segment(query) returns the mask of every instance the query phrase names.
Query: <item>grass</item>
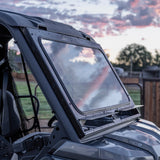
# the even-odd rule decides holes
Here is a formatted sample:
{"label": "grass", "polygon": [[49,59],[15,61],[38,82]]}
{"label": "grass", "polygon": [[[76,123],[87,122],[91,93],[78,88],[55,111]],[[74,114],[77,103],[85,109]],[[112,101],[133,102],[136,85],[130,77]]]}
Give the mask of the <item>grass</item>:
{"label": "grass", "polygon": [[[39,100],[40,105],[39,114],[39,118],[42,119],[47,119],[52,117],[53,115],[49,105],[48,105],[47,101],[42,92],[40,88],[38,86],[37,90],[36,95]],[[29,118],[33,117],[33,110],[31,100],[30,98],[21,98],[21,103],[23,107],[24,111],[28,118]],[[19,95],[29,95],[29,93],[27,85],[25,81],[16,81],[16,84]],[[32,92],[33,96],[34,94],[35,88],[37,84],[38,83],[32,82],[30,83]]]}
{"label": "grass", "polygon": [[141,103],[141,95],[139,90],[134,90],[128,89],[128,92],[130,95],[135,104],[136,105],[140,105]]}
{"label": "grass", "polygon": [[[39,118],[42,119],[48,119],[52,117],[53,115],[49,105],[48,105],[47,101],[42,92],[40,88],[38,86],[37,90],[36,95],[39,100],[40,105],[39,114]],[[30,118],[34,116],[33,114],[33,110],[30,98],[21,98],[21,103],[23,107],[24,111],[28,118]],[[25,81],[16,81],[16,84],[19,95],[29,95],[29,93],[27,85]],[[131,97],[136,105],[140,105],[140,91],[136,89],[130,88],[126,88],[128,91]],[[34,82],[33,82],[30,83],[33,96],[34,94],[36,85],[38,84]]]}

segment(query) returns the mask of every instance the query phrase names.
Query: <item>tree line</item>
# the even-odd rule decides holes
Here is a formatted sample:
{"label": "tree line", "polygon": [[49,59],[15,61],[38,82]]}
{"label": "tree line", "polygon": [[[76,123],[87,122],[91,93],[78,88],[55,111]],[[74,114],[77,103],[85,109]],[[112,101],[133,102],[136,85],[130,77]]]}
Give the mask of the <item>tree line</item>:
{"label": "tree line", "polygon": [[157,51],[159,50],[155,50],[155,54],[156,53],[153,57],[152,53],[147,50],[145,46],[139,44],[133,43],[128,45],[120,51],[119,55],[117,57],[117,62],[115,63],[111,63],[116,67],[120,67],[127,71],[131,71],[129,70],[136,71],[141,71],[148,66],[150,66],[155,65],[160,67],[160,52]]}

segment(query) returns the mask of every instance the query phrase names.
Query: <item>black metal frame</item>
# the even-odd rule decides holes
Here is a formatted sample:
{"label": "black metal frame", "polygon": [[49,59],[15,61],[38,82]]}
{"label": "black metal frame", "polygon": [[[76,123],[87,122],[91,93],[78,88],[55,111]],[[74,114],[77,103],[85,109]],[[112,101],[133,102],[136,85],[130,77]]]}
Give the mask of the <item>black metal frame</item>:
{"label": "black metal frame", "polygon": [[[144,91],[143,93],[144,90],[142,84],[138,83],[124,83],[125,86],[129,85],[127,86],[133,86],[133,85],[138,87],[140,90],[140,105],[144,105]],[[144,106],[140,108],[141,117],[144,118]]]}
{"label": "black metal frame", "polygon": [[139,83],[124,83],[125,86],[129,85],[127,86],[133,86],[133,85],[138,87],[140,90],[140,96],[141,94],[140,100],[140,104],[143,105],[143,86]]}

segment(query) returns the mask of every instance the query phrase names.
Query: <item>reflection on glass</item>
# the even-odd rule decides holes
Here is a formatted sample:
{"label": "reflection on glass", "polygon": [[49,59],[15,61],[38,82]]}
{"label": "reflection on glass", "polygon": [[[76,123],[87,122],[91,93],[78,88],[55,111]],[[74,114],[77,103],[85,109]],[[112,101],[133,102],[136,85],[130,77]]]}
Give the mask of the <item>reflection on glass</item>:
{"label": "reflection on glass", "polygon": [[89,111],[95,109],[99,109],[105,107],[119,104],[128,102],[128,98],[123,89],[114,75],[108,63],[103,55],[99,50],[83,47],[73,45],[69,44],[46,40],[42,40],[42,43],[51,60],[64,84],[73,101],[80,111]]}

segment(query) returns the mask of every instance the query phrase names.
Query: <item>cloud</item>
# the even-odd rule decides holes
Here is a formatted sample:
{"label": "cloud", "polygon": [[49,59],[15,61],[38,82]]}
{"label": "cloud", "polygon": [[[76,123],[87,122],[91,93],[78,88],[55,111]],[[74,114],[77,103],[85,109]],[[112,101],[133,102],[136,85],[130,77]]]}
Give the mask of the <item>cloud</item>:
{"label": "cloud", "polygon": [[[133,27],[142,27],[155,26],[159,26],[160,24],[159,20],[160,10],[160,5],[158,2],[158,0],[130,0],[126,1],[113,1],[111,2],[118,6],[116,11],[115,9],[115,13],[110,20],[112,21],[114,27],[112,28],[117,30],[122,31],[128,28]],[[123,14],[124,12],[129,14]]]}
{"label": "cloud", "polygon": [[130,2],[131,8],[135,8],[138,4],[139,2],[139,0],[131,0]]}
{"label": "cloud", "polygon": [[117,1],[117,6],[118,6],[117,10],[125,10],[129,8],[129,2],[119,1]]}
{"label": "cloud", "polygon": [[158,5],[158,1],[154,0],[148,0],[146,3],[148,7],[156,7]]}
{"label": "cloud", "polygon": [[[86,32],[91,35],[97,37],[102,37],[108,35],[116,35],[120,34],[129,28],[137,27],[160,26],[160,5],[159,0],[110,0],[106,2],[105,0],[77,0],[76,2],[72,0],[69,2],[65,0],[53,0],[55,1],[49,0],[1,0],[0,3],[1,9],[5,9],[7,10],[14,11],[31,15],[38,16],[51,19],[57,21],[73,25],[76,28]],[[106,4],[106,9],[105,7]]]}

